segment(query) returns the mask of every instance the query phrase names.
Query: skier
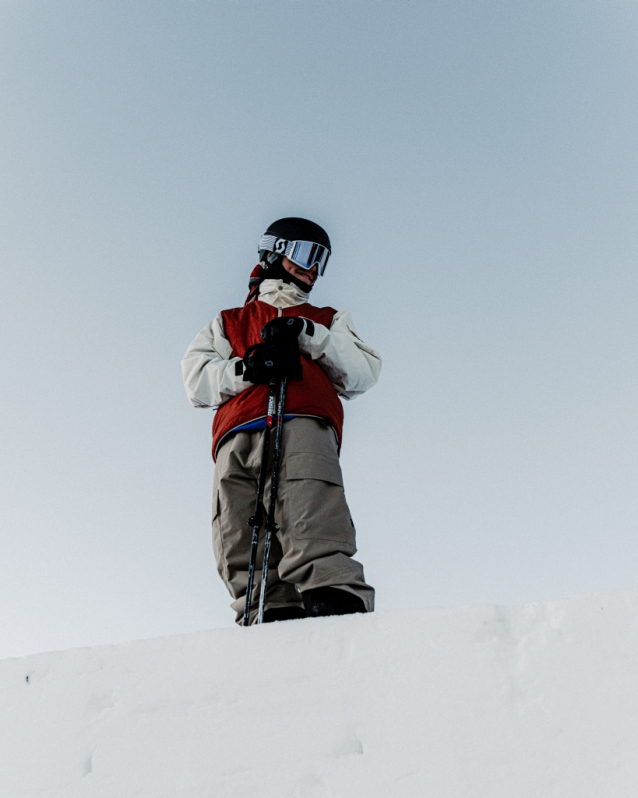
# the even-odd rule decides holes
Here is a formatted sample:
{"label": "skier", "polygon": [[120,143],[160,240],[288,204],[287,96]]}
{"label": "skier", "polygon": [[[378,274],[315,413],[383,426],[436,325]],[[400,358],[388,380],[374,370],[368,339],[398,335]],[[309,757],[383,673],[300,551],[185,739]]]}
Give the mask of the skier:
{"label": "skier", "polygon": [[[254,511],[269,383],[274,376],[288,375],[278,495],[276,505],[277,533],[272,539],[263,622],[373,611],[375,590],[365,582],[362,565],[352,558],[356,551],[355,530],[345,498],[339,456],[344,412],[339,397],[351,400],[376,384],[381,368],[381,356],[357,337],[349,312],[312,306],[307,300],[316,281],[324,272],[332,249],[326,230],[309,220],[291,217],[274,222],[262,236],[258,248],[260,262],[251,274],[245,306],[223,311],[196,336],[183,357],[182,370],[186,392],[194,407],[217,409],[213,425],[213,457],[216,462],[213,495],[213,546],[219,573],[231,594],[237,622],[241,624],[245,609],[251,536],[248,520]],[[257,622],[256,590],[249,611],[250,624]]]}

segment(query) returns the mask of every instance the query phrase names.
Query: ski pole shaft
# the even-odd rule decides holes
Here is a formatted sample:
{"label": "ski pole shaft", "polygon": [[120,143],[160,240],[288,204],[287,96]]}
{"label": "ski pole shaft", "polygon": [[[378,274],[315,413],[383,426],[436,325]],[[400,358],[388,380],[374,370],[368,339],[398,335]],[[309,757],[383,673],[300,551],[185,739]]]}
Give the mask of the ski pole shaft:
{"label": "ski pole shaft", "polygon": [[262,570],[262,574],[257,624],[263,623],[267,585],[270,550],[272,539],[272,534],[278,530],[275,520],[275,510],[278,488],[281,453],[281,447],[284,417],[287,383],[287,377],[282,377],[280,384],[277,411],[275,440],[272,464],[269,505],[266,523],[266,534]]}
{"label": "ski pole shaft", "polygon": [[245,606],[243,618],[243,625],[248,627],[250,620],[250,614],[259,539],[259,534],[263,521],[263,499],[264,495],[270,444],[270,435],[273,424],[273,419],[275,411],[277,384],[276,380],[272,379],[269,384],[266,423],[263,436],[261,461],[257,489],[257,495],[254,515],[247,521],[252,527],[252,533]]}

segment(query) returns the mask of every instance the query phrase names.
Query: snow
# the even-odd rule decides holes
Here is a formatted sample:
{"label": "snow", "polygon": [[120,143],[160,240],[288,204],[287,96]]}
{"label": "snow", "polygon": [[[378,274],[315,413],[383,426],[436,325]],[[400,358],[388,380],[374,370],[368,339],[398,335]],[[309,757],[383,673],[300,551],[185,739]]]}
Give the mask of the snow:
{"label": "snow", "polygon": [[96,797],[200,798],[238,796],[321,798],[332,796],[466,798],[635,798],[638,792],[638,589],[510,607],[483,606],[423,609],[281,623],[248,629],[221,629],[186,635],[0,661],[0,794],[12,798]]}

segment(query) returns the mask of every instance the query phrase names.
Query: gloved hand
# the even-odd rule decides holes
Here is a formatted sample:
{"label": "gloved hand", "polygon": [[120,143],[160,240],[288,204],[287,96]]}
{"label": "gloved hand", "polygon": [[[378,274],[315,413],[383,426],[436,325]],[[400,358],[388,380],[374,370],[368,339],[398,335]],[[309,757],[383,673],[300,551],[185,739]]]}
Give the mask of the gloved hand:
{"label": "gloved hand", "polygon": [[295,343],[306,325],[306,320],[300,317],[287,317],[281,316],[270,321],[261,329],[261,337],[264,342],[271,344],[290,344]]}
{"label": "gloved hand", "polygon": [[267,384],[272,379],[280,380],[284,377],[302,379],[302,367],[298,347],[295,339],[292,344],[285,345],[268,343],[257,344],[249,347],[243,358],[244,368],[243,380],[258,384]]}

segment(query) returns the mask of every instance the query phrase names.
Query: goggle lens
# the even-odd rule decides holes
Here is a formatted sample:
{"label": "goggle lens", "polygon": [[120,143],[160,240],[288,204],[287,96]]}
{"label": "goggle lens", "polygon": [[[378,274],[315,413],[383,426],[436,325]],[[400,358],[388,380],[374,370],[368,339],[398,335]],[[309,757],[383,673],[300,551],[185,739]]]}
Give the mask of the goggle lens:
{"label": "goggle lens", "polygon": [[303,269],[310,270],[314,265],[318,265],[318,273],[321,277],[324,274],[328,258],[330,253],[327,248],[313,242],[307,241],[292,241],[287,248],[286,256],[294,263]]}

